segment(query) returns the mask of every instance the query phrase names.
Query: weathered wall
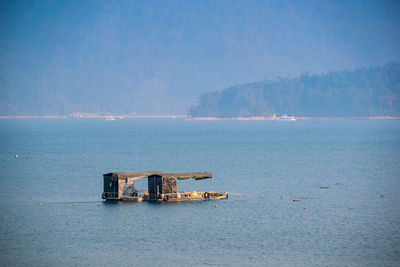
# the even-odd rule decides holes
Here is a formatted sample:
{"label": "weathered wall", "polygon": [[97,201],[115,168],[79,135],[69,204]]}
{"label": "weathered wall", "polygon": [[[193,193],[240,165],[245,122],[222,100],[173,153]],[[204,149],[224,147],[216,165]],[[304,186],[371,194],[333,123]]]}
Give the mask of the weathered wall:
{"label": "weathered wall", "polygon": [[118,192],[118,183],[112,181],[112,176],[103,176],[104,178],[104,192]]}
{"label": "weathered wall", "polygon": [[162,189],[162,193],[177,193],[177,179],[175,178],[163,178]]}
{"label": "weathered wall", "polygon": [[162,192],[162,179],[160,175],[153,175],[148,177],[148,187],[149,195],[150,199],[155,199],[158,193]]}

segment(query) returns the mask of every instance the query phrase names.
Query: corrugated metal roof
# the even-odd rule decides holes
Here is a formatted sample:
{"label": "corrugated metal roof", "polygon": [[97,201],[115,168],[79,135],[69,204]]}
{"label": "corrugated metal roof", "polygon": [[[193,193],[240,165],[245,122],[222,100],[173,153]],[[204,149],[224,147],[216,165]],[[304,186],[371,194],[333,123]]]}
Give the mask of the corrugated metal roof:
{"label": "corrugated metal roof", "polygon": [[114,172],[105,174],[102,176],[112,176],[114,180],[125,179],[129,178],[138,179],[146,178],[152,175],[159,175],[166,178],[175,178],[178,180],[194,179],[197,180],[212,178],[212,174],[207,172],[199,172],[177,173],[166,173],[158,171],[145,171],[141,172]]}
{"label": "corrugated metal roof", "polygon": [[113,180],[118,180],[123,179],[132,178],[136,180],[139,179],[146,178],[151,175],[156,174],[161,175],[162,173],[163,172],[155,171],[145,171],[143,172],[115,172],[104,174],[102,175],[105,176],[112,176]]}
{"label": "corrugated metal roof", "polygon": [[172,178],[176,178],[179,180],[192,179],[196,179],[196,180],[212,178],[212,174],[207,172],[191,172],[189,173],[168,173],[162,174],[163,177]]}

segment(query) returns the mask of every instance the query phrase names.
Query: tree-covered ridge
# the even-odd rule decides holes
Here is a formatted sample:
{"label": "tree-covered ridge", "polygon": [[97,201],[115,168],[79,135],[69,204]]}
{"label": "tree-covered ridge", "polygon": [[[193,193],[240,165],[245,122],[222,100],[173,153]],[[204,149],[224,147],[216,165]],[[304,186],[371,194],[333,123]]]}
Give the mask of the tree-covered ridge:
{"label": "tree-covered ridge", "polygon": [[281,78],[275,81],[267,81],[231,87],[224,90],[208,93],[201,95],[198,104],[190,108],[189,114],[194,117],[240,117],[281,115],[286,113],[296,116],[318,117],[316,116],[331,117],[377,116],[400,116],[400,63],[391,62],[383,66],[356,69],[352,71],[331,72],[326,74],[314,75],[306,73],[297,78]]}

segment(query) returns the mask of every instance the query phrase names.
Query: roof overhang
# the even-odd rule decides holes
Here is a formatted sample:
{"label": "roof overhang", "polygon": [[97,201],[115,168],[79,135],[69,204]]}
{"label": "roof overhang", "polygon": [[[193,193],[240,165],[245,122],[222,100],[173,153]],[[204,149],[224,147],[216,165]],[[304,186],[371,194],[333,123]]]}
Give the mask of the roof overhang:
{"label": "roof overhang", "polygon": [[112,180],[129,179],[138,180],[144,178],[148,178],[149,176],[156,175],[162,176],[164,178],[175,178],[178,180],[182,180],[193,179],[197,180],[208,179],[213,177],[211,173],[205,172],[199,172],[177,173],[165,173],[158,171],[145,171],[143,172],[118,172],[103,174],[103,176],[112,176]]}
{"label": "roof overhang", "polygon": [[163,177],[168,178],[175,178],[178,180],[182,180],[193,179],[197,180],[208,179],[213,177],[211,173],[205,172],[193,172],[189,173],[166,173],[162,175]]}
{"label": "roof overhang", "polygon": [[103,176],[112,176],[112,180],[114,181],[122,179],[129,179],[138,180],[143,178],[147,178],[147,177],[155,174],[160,175],[162,174],[162,172],[156,171],[147,171],[143,172],[118,172],[103,174]]}

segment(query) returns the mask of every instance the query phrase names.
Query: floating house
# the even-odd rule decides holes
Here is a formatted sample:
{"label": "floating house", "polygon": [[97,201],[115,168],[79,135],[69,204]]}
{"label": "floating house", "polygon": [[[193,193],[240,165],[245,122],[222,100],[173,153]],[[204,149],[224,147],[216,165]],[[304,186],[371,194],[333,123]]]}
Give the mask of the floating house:
{"label": "floating house", "polygon": [[[184,192],[178,191],[178,181],[191,179],[196,180],[213,179],[212,174],[207,172],[177,173],[166,173],[158,171],[147,171],[145,172],[120,172],[108,173],[103,175],[104,181],[104,191],[102,195],[102,199],[109,200],[134,201],[155,201],[159,202],[164,201],[172,202],[183,201],[206,200],[219,199],[224,199],[228,198],[228,192],[222,193],[211,191],[198,192],[194,191]],[[136,189],[135,184],[139,179],[147,179],[147,190],[140,190]]]}

